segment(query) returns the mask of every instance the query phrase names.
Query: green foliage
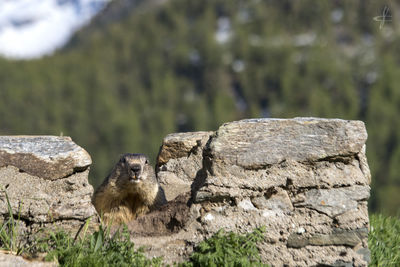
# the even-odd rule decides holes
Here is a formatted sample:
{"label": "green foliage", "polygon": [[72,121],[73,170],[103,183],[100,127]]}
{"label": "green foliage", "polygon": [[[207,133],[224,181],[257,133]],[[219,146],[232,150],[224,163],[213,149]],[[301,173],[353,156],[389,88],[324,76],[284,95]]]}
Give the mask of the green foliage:
{"label": "green foliage", "polygon": [[200,243],[197,247],[195,252],[190,257],[191,261],[180,266],[233,266],[237,267],[242,266],[268,266],[262,263],[259,254],[257,243],[263,240],[264,238],[265,227],[255,229],[252,233],[241,235],[231,232],[227,233],[222,229],[217,232],[214,236]]}
{"label": "green foliage", "polygon": [[134,245],[130,240],[130,235],[126,227],[122,231],[118,231],[111,237],[109,228],[105,229],[100,225],[99,230],[87,236],[90,219],[86,221],[83,231],[82,236],[73,238],[69,234],[62,231],[50,232],[49,236],[36,239],[28,248],[22,241],[26,238],[19,232],[20,217],[14,219],[14,216],[7,192],[2,190],[7,201],[9,216],[8,220],[2,223],[0,227],[0,248],[5,250],[12,251],[19,255],[23,253],[27,255],[34,255],[38,253],[47,253],[45,259],[49,261],[55,261],[61,266],[77,267],[100,266],[161,266],[162,258],[157,258],[149,259],[144,255],[142,247],[135,251]]}
{"label": "green foliage", "polygon": [[[130,240],[129,233],[126,228],[110,236],[109,230],[102,228],[92,234],[86,233],[89,221],[86,223],[82,237],[74,239],[63,231],[52,233],[47,237],[38,240],[30,251],[47,253],[46,260],[55,260],[62,266],[162,266],[162,258],[146,259],[142,249],[135,250],[134,245]],[[223,230],[218,231],[215,235],[199,244],[190,258],[190,262],[182,263],[178,265],[183,267],[198,266],[268,266],[261,262],[256,244],[264,239],[265,227],[255,229],[252,233],[244,235],[235,234],[231,232],[227,233]],[[371,261],[370,266],[400,266],[400,238],[398,234],[400,230],[400,220],[394,217],[372,214],[370,218],[371,227],[368,239],[368,245],[371,252]],[[18,232],[16,228],[18,221],[15,220],[12,225],[6,222],[1,226],[0,237],[0,248],[22,253],[21,246],[15,246],[15,240],[19,240]],[[11,231],[4,231],[6,226],[11,226]]]}
{"label": "green foliage", "polygon": [[101,226],[99,230],[88,236],[85,235],[77,240],[75,240],[67,234],[63,232],[52,233],[49,237],[40,241],[38,245],[40,251],[48,252],[45,260],[54,260],[62,266],[111,266],[161,266],[161,258],[148,259],[143,253],[142,249],[135,250],[134,245],[130,240],[130,236],[128,230],[118,231],[111,237],[109,232],[103,228]]}
{"label": "green foliage", "polygon": [[400,266],[400,222],[399,218],[374,214],[370,216],[370,221],[371,227],[369,235],[368,245],[371,252],[371,261],[370,266]]}
{"label": "green foliage", "polygon": [[[156,258],[148,259],[143,252],[143,247],[135,250],[134,245],[130,240],[130,234],[126,226],[112,235],[110,235],[110,228],[104,228],[101,224],[99,230],[91,234],[87,234],[87,230],[89,226],[90,218],[84,226],[82,235],[73,238],[67,233],[63,231],[52,232],[47,236],[35,240],[33,245],[26,251],[27,255],[34,255],[38,253],[46,253],[45,260],[57,262],[61,266],[78,267],[83,266],[87,267],[106,266],[162,266],[162,258]],[[264,239],[265,227],[261,227],[245,235],[241,235],[231,232],[227,233],[222,229],[210,238],[200,243],[197,247],[195,252],[191,256],[191,261],[179,264],[181,266],[269,266],[262,263],[259,254],[257,243]],[[7,222],[1,226],[0,237],[0,247],[7,250],[16,252],[19,254],[23,251],[18,247],[14,245],[15,240],[21,240],[16,226],[20,219],[11,223]],[[11,227],[9,231],[5,231],[3,227]],[[10,203],[8,209],[12,213]]]}
{"label": "green foliage", "polygon": [[15,219],[7,192],[3,189],[0,190],[5,194],[5,196],[7,203],[8,215],[8,219],[5,221],[3,221],[0,227],[0,247],[4,248],[7,250],[16,252],[17,255],[21,254],[24,250],[23,246],[21,245],[21,241],[18,234],[19,230],[20,216],[20,211],[18,211],[17,218]]}

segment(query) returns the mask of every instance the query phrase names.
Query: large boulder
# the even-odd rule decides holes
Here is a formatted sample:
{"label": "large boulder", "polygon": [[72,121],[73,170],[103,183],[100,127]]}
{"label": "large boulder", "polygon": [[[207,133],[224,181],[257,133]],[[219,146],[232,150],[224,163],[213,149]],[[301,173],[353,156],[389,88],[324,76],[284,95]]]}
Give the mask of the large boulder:
{"label": "large boulder", "polygon": [[172,200],[179,195],[190,191],[193,183],[196,177],[203,175],[201,172],[203,169],[203,150],[206,144],[213,132],[189,132],[185,133],[175,133],[167,135],[163,140],[157,160],[156,172],[160,183],[164,190],[168,201]]}
{"label": "large boulder", "polygon": [[297,118],[293,119],[255,119],[238,121],[224,124],[214,133],[205,132],[168,135],[164,140],[158,159],[158,174],[164,186],[175,192],[169,196],[170,203],[162,210],[143,216],[130,225],[134,243],[148,247],[146,253],[150,256],[163,256],[167,263],[187,259],[195,244],[217,232],[220,228],[241,233],[248,232],[259,226],[266,226],[265,240],[258,245],[263,261],[274,266],[367,266],[369,259],[367,240],[369,225],[367,203],[369,196],[370,173],[365,155],[366,130],[363,122],[336,119]]}
{"label": "large boulder", "polygon": [[[45,233],[50,230],[62,229],[68,232],[76,232],[87,219],[93,216],[97,216],[94,208],[91,203],[91,197],[93,193],[93,188],[88,181],[88,176],[91,159],[88,153],[76,144],[68,137],[44,136],[0,136],[0,221],[9,220],[10,208],[15,218],[20,218],[18,229],[28,237],[39,231]],[[7,196],[9,200],[10,206],[8,205]]]}

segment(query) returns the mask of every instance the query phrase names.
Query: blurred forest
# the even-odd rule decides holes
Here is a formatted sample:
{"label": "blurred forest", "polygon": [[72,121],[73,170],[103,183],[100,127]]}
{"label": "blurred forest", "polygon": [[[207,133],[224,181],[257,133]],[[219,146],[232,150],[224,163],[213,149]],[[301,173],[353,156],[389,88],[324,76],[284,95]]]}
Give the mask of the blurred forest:
{"label": "blurred forest", "polygon": [[[91,183],[97,187],[123,152],[148,153],[154,162],[163,137],[172,132],[207,130],[215,130],[224,122],[253,117],[272,117],[287,118],[299,116],[310,116],[364,120],[368,131],[367,154],[373,177],[370,211],[398,215],[400,204],[400,81],[400,1],[355,0],[351,1],[280,0],[215,0],[195,1],[183,0],[153,1],[124,8],[124,12],[107,13],[111,8],[118,9],[116,0],[91,25],[77,33],[69,45],[54,55],[31,61],[14,61],[0,58],[0,135],[27,134],[69,135],[92,155]],[[391,20],[383,24],[373,18],[380,15],[385,5],[390,9]]]}

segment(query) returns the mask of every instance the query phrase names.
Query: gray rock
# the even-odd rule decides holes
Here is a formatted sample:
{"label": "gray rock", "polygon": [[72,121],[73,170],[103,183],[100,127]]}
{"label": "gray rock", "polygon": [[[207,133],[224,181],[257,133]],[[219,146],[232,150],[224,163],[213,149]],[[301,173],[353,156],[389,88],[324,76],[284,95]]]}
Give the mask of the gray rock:
{"label": "gray rock", "polygon": [[164,139],[158,155],[157,162],[158,166],[164,165],[172,159],[182,158],[185,157],[189,157],[191,153],[196,153],[196,148],[200,148],[204,147],[209,138],[214,132],[208,132],[200,131],[198,132],[175,133],[167,135]]}
{"label": "gray rock", "polygon": [[[315,266],[319,264],[330,266],[346,266],[349,262],[359,267],[367,264],[363,255],[356,253],[355,247],[367,249],[367,237],[368,217],[366,201],[369,196],[369,170],[365,155],[365,143],[367,136],[363,122],[357,121],[333,120],[313,118],[283,119],[285,120],[266,119],[246,120],[223,124],[210,139],[194,147],[195,142],[189,140],[188,145],[180,145],[184,148],[181,153],[178,146],[168,154],[168,160],[161,163],[160,173],[170,171],[168,180],[178,180],[189,181],[188,177],[194,177],[195,186],[190,186],[198,214],[174,239],[164,238],[159,250],[153,247],[149,255],[156,256],[166,255],[165,249],[177,239],[184,240],[186,244],[194,244],[223,228],[228,231],[247,232],[263,225],[267,228],[266,239],[259,247],[262,259],[278,266]],[[197,165],[196,173],[182,167],[193,166],[192,155],[202,155],[193,161],[202,163]],[[182,142],[192,139],[193,134],[184,134]],[[134,238],[138,245],[149,245],[141,239]],[[180,136],[174,135],[174,143],[179,143]],[[185,246],[184,251],[192,251]],[[338,231],[338,226],[344,229]]]}
{"label": "gray rock", "polygon": [[25,136],[21,137],[0,137],[1,150],[0,169],[0,220],[5,221],[9,215],[9,209],[6,199],[6,194],[10,201],[12,213],[21,219],[21,232],[29,237],[37,231],[50,231],[58,227],[68,232],[76,232],[79,228],[88,218],[98,216],[91,202],[93,188],[88,181],[89,168],[91,161],[87,152],[73,142],[67,137],[30,137]]}
{"label": "gray rock", "polygon": [[183,228],[172,236],[163,236],[151,237],[135,235],[133,239],[136,245],[151,246],[146,252],[149,256],[163,256],[167,263],[185,260],[193,250],[193,246],[221,229],[243,233],[249,232],[260,226],[266,226],[265,240],[259,245],[262,260],[274,266],[346,266],[350,264],[357,266],[366,266],[367,262],[363,254],[357,253],[361,248],[367,250],[367,231],[368,223],[367,200],[369,196],[369,170],[365,155],[365,142],[367,136],[363,122],[357,121],[333,120],[313,118],[297,118],[284,120],[266,119],[246,120],[228,123],[220,127],[217,132],[173,134],[165,138],[160,153],[158,165],[158,175],[165,187],[171,184],[172,196],[191,191],[194,202],[190,208],[190,217]]}
{"label": "gray rock", "polygon": [[368,184],[372,183],[371,182],[371,176],[369,167],[368,162],[366,156],[366,146],[365,143],[362,149],[357,155],[358,161],[359,159],[360,168],[364,175],[368,181]]}
{"label": "gray rock", "polygon": [[306,178],[302,182],[295,178],[296,183],[305,183],[308,179],[308,183],[312,179],[314,179],[314,185],[316,184],[322,187],[328,188],[333,187],[345,187],[357,184],[358,185],[369,185],[370,181],[369,181],[368,177],[365,176],[360,167],[360,162],[356,159],[343,157],[339,160],[343,160],[343,162],[339,161],[324,161],[314,162],[313,165],[312,177]]}
{"label": "gray rock", "polygon": [[54,180],[66,177],[72,174],[76,171],[86,170],[91,164],[91,159],[88,153],[83,149],[75,144],[70,137],[44,136],[0,136],[0,167],[10,166],[14,166],[21,170],[44,179]]}
{"label": "gray rock", "polygon": [[[366,131],[363,122],[333,119],[297,118],[284,120],[268,119],[246,120],[224,124],[217,132],[204,132],[172,134],[165,138],[158,157],[157,170],[158,178],[166,192],[169,203],[161,208],[143,216],[131,223],[132,239],[137,246],[146,246],[147,256],[163,256],[166,264],[186,260],[194,246],[220,229],[242,233],[253,231],[257,227],[266,226],[265,240],[258,244],[262,261],[279,266],[347,266],[350,262],[355,266],[367,266],[367,230],[368,224],[367,201],[369,194],[369,169],[365,154]],[[90,163],[81,156],[86,154],[74,145],[69,146],[70,139],[54,137],[46,146],[46,137],[23,137],[18,146],[17,137],[8,137],[0,141],[0,184],[6,187],[14,213],[21,213],[21,229],[30,234],[42,227],[50,228],[77,229],[89,217],[96,213],[89,202],[94,189],[86,182]],[[7,220],[5,196],[3,192],[0,196],[0,220]]]}
{"label": "gray rock", "polygon": [[156,171],[160,184],[164,189],[168,202],[177,196],[191,190],[192,182],[201,174],[199,173],[203,168],[203,149],[209,138],[213,132],[190,132],[188,133],[180,133],[170,134],[164,138],[158,157]]}
{"label": "gray rock", "polygon": [[295,233],[291,233],[287,241],[287,247],[299,248],[307,246],[319,246],[340,245],[354,247],[360,243],[367,238],[368,234],[368,228],[360,228],[362,229],[348,230],[337,230],[330,234],[314,234],[308,237]]}
{"label": "gray rock", "polygon": [[363,260],[364,260],[369,263],[371,262],[371,253],[369,249],[367,248],[361,248],[356,251],[356,252],[362,256]]}
{"label": "gray rock", "polygon": [[291,211],[293,210],[293,206],[289,197],[287,191],[284,190],[280,188],[277,188],[275,192],[270,196],[269,197],[265,196],[257,197],[253,199],[252,200],[253,203],[257,208],[262,209],[276,210]]}
{"label": "gray rock", "polygon": [[349,211],[356,211],[358,206],[358,201],[367,200],[369,197],[369,193],[370,189],[369,186],[364,186],[354,185],[354,186],[342,188],[320,189],[312,189],[308,191],[304,194],[304,201],[296,204],[298,206],[303,206],[314,209],[327,215],[331,217],[335,217]]}
{"label": "gray rock", "polygon": [[55,267],[58,265],[54,262],[50,262],[36,261],[24,259],[23,257],[14,255],[3,251],[0,251],[0,267],[51,267]]}
{"label": "gray rock", "polygon": [[[25,173],[21,173],[16,167],[10,166],[0,169],[0,184],[6,186],[6,191],[0,191],[0,199],[4,200],[6,192],[10,200],[14,214],[18,214],[23,219],[38,223],[46,223],[58,220],[69,220],[74,219],[83,221],[96,213],[91,203],[91,196],[93,192],[93,188],[88,182],[88,171],[77,173],[65,179],[61,179],[53,181],[49,180],[45,180]],[[0,214],[4,216],[8,214],[7,203],[3,201],[0,204]]]}
{"label": "gray rock", "polygon": [[179,178],[174,172],[170,171],[162,171],[157,174],[157,177],[160,184],[164,190],[167,201],[170,201],[174,199],[179,195],[185,192],[186,192],[190,191],[191,185],[193,183],[185,181],[183,178]]}
{"label": "gray rock", "polygon": [[340,260],[338,260],[331,264],[323,262],[321,264],[320,262],[318,266],[325,267],[354,267],[354,266],[353,262],[347,262]]}
{"label": "gray rock", "polygon": [[303,118],[297,118],[293,119],[251,119],[228,123],[220,127],[216,133],[216,137],[212,139],[210,146],[212,153],[216,160],[220,160],[226,163],[241,166],[247,169],[254,168],[262,168],[265,166],[279,163],[285,160],[306,161],[313,161],[340,155],[353,155],[360,152],[367,138],[367,134],[365,128],[364,123],[360,121],[348,121],[337,119]]}
{"label": "gray rock", "polygon": [[357,210],[350,210],[339,215],[335,217],[335,220],[338,224],[340,228],[342,228],[353,229],[359,227],[363,222],[365,227],[369,226],[368,225],[368,221],[364,219],[369,217],[368,216],[368,210],[367,201],[358,201],[358,203]]}
{"label": "gray rock", "polygon": [[256,209],[253,204],[249,199],[245,199],[241,201],[236,205],[240,208],[246,211],[256,210]]}

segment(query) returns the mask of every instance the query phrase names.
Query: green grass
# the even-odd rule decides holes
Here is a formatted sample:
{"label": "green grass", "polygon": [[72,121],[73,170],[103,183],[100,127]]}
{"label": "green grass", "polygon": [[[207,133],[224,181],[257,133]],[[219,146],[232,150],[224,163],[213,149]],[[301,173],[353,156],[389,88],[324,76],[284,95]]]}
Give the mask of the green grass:
{"label": "green grass", "polygon": [[[38,241],[37,252],[47,252],[46,260],[53,260],[57,262],[62,266],[140,266],[162,266],[162,258],[147,259],[142,249],[135,250],[134,245],[130,240],[129,235],[129,231],[125,228],[111,237],[109,231],[101,229],[90,235],[84,234],[82,238],[77,241],[64,232],[52,233],[48,238]],[[244,267],[249,266],[267,266],[261,262],[256,243],[262,240],[265,229],[260,228],[254,230],[254,232],[244,235],[235,234],[231,232],[227,233],[221,230],[212,237],[200,243],[195,250],[191,257],[189,262],[178,264],[183,267],[200,266],[240,266]]]}
{"label": "green grass", "polygon": [[5,190],[1,186],[0,190],[5,194],[7,204],[8,214],[8,219],[3,222],[0,227],[0,247],[6,250],[15,252],[20,255],[23,251],[24,247],[21,242],[21,238],[19,238],[19,230],[20,210],[19,210],[17,218],[15,219],[11,205],[8,195]]}
{"label": "green grass", "polygon": [[223,266],[231,267],[260,266],[269,266],[262,263],[260,258],[259,251],[256,244],[264,239],[265,227],[255,229],[252,233],[241,235],[231,232],[227,233],[223,230],[218,231],[215,235],[199,244],[190,258],[192,261],[179,265],[184,267],[199,266],[208,266],[212,267]]}
{"label": "green grass", "polygon": [[134,245],[130,240],[130,234],[126,228],[111,235],[109,231],[100,226],[99,230],[91,234],[87,234],[87,230],[89,225],[90,220],[87,221],[83,229],[82,235],[73,238],[68,234],[62,231],[54,232],[50,232],[48,237],[36,239],[33,245],[23,244],[24,236],[19,233],[20,213],[14,215],[6,189],[0,188],[5,195],[8,209],[8,217],[0,226],[0,249],[12,251],[18,255],[22,254],[26,256],[33,257],[38,254],[46,254],[45,260],[51,261],[55,261],[61,266],[72,266],[70,267],[89,266],[161,266],[162,258],[147,259],[141,248],[135,249]]}
{"label": "green grass", "polygon": [[162,258],[147,259],[141,248],[136,250],[134,245],[130,240],[130,235],[126,228],[111,236],[108,231],[100,227],[99,231],[89,235],[84,234],[83,237],[76,240],[66,233],[62,232],[53,233],[47,238],[38,242],[38,252],[47,252],[46,260],[55,260],[61,266],[94,266],[161,266]]}
{"label": "green grass", "polygon": [[[7,201],[8,211],[8,219],[4,221],[0,227],[0,248],[14,252],[18,255],[25,254],[33,257],[38,254],[46,254],[45,260],[57,262],[61,266],[75,267],[120,266],[162,266],[162,258],[158,258],[148,259],[144,254],[142,248],[135,249],[134,243],[130,241],[130,234],[126,226],[111,236],[109,229],[100,225],[99,230],[93,233],[89,234],[87,232],[90,220],[87,220],[82,233],[74,238],[64,231],[50,232],[48,237],[37,238],[32,246],[28,247],[21,242],[19,242],[25,238],[19,234],[18,224],[19,225],[20,211],[17,216],[13,213],[6,189],[0,189],[5,195]],[[254,232],[243,235],[236,234],[232,232],[227,233],[223,230],[218,231],[215,235],[199,244],[192,255],[189,262],[179,264],[179,266],[255,266],[267,266],[261,263],[258,249],[256,243],[264,239],[265,228],[257,228]]]}
{"label": "green grass", "polygon": [[[87,222],[81,237],[76,239],[62,231],[51,233],[48,237],[37,239],[35,246],[23,250],[25,255],[29,253],[33,258],[35,254],[39,254],[46,253],[45,260],[57,262],[61,266],[77,267],[86,266],[162,266],[162,258],[158,258],[148,259],[144,254],[142,248],[135,249],[134,243],[130,241],[130,234],[126,227],[114,235],[110,235],[109,231],[102,227],[97,231],[92,234],[87,234],[86,232],[89,221]],[[243,235],[236,234],[232,232],[227,233],[223,230],[218,231],[215,235],[199,244],[192,255],[189,262],[182,263],[178,265],[183,267],[200,266],[240,266],[244,267],[249,266],[268,266],[261,262],[256,243],[263,239],[264,228],[257,228],[254,232]],[[10,249],[9,243],[0,240],[0,246],[5,249]],[[15,229],[11,229],[5,241],[9,241],[14,234]],[[6,231],[3,235],[7,236]]]}
{"label": "green grass", "polygon": [[371,252],[371,261],[370,266],[391,266],[395,267],[400,266],[400,220],[399,218],[383,216],[384,215],[376,215],[374,214],[370,216],[370,221],[371,227],[369,235],[368,245]]}

